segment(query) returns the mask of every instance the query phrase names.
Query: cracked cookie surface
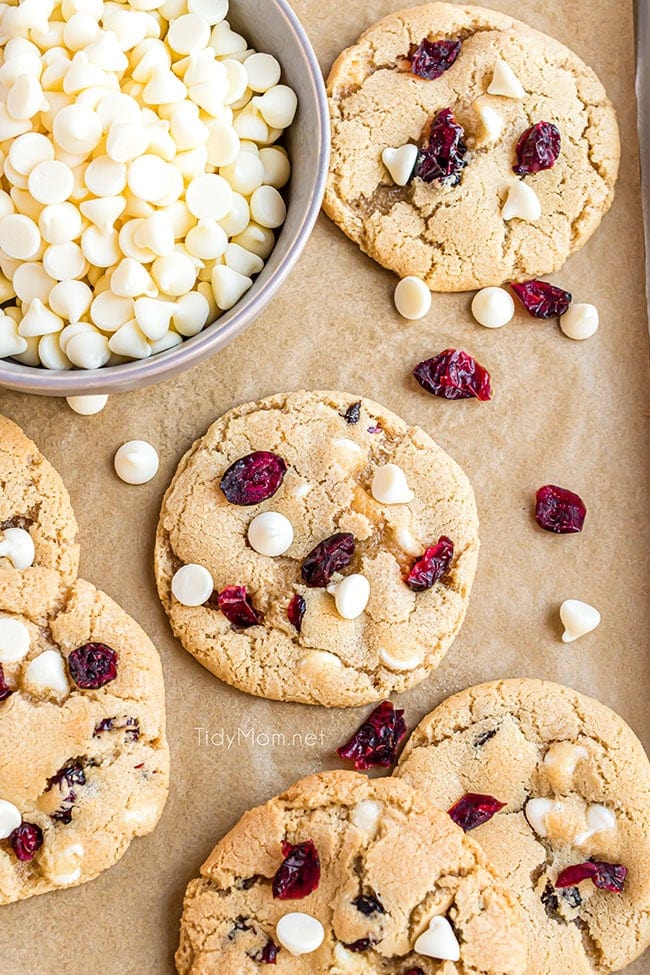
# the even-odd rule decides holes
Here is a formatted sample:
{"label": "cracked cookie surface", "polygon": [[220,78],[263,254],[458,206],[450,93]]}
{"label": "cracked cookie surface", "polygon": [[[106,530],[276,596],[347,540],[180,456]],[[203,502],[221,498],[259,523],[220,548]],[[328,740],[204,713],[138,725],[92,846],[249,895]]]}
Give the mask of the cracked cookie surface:
{"label": "cracked cookie surface", "polygon": [[[467,793],[490,794],[507,806],[471,833],[522,905],[530,940],[529,975],[591,975],[619,970],[636,958],[650,942],[650,766],[642,745],[620,717],[599,702],[560,685],[529,679],[499,681],[476,686],[446,700],[420,723],[407,743],[395,774],[422,791],[441,808],[448,809]],[[624,865],[628,871],[622,894],[598,889],[590,880],[559,890],[553,886],[561,870],[589,859]],[[548,799],[541,809],[529,806],[530,800]]]}
{"label": "cracked cookie surface", "polygon": [[4,416],[0,416],[0,544],[4,541],[6,529],[18,528],[28,532],[34,545],[34,564],[23,570],[16,569],[8,555],[0,555],[0,589],[13,587],[41,582],[47,587],[55,581],[49,570],[58,573],[62,585],[68,585],[76,578],[79,560],[79,548],[77,542],[77,525],[68,494],[59,475],[42,455],[36,446],[18,426]]}
{"label": "cracked cookie surface", "polygon": [[[251,810],[218,844],[201,868],[201,877],[187,886],[176,964],[180,975],[243,975],[265,969],[256,959],[270,938],[277,946],[276,927],[279,918],[295,910],[315,917],[325,928],[323,943],[317,950],[297,958],[281,947],[273,972],[401,975],[415,968],[427,975],[444,971],[448,975],[520,975],[525,969],[526,948],[518,909],[513,897],[503,889],[479,848],[421,794],[395,779],[370,779],[357,773],[336,771],[310,776],[264,806]],[[272,880],[283,861],[283,841],[294,845],[312,840],[321,861],[319,887],[301,899],[281,900],[272,895]],[[413,951],[414,943],[436,915],[447,918],[460,945],[460,960],[443,962]]]}
{"label": "cracked cookie surface", "polygon": [[[0,657],[2,661],[0,705],[0,799],[13,805],[41,842],[29,860],[17,856],[14,833],[0,840],[0,903],[8,903],[48,891],[85,883],[113,864],[123,855],[133,838],[151,833],[161,814],[168,791],[169,758],[165,732],[164,693],[161,664],[156,650],[140,627],[106,595],[79,579],[63,597],[55,587],[36,584],[0,593]],[[92,665],[81,666],[79,648],[91,643],[105,645],[112,653],[110,670],[102,670],[96,655]]]}
{"label": "cracked cookie surface", "polygon": [[[380,405],[339,392],[296,392],[241,406],[220,418],[183,458],[163,502],[156,543],[156,575],[160,596],[175,633],[185,648],[219,678],[249,693],[275,699],[344,706],[374,701],[420,682],[435,669],[452,642],[464,617],[478,557],[478,521],[472,488],[462,470],[423,430],[410,426]],[[309,588],[301,578],[301,567],[310,550],[337,531],[355,535],[356,555],[343,574],[362,573],[371,585],[366,611],[351,621],[338,615],[333,596],[324,588]],[[213,604],[190,607],[179,603],[171,593],[171,579],[182,564],[199,564],[210,571],[216,592],[232,585],[245,586],[262,624],[236,630]],[[268,501],[249,507],[229,503],[218,485],[231,464],[253,451],[271,451],[282,457],[288,467],[280,489]],[[294,539],[286,554],[273,558],[256,553],[247,542],[247,528],[254,517],[265,510],[283,514],[293,525]],[[448,572],[428,591],[415,593],[403,581],[416,558],[445,535],[454,542],[454,556]],[[409,504],[379,504],[370,492],[374,470],[388,462],[400,465],[415,496]],[[306,608],[300,631],[288,620],[288,605],[297,593],[304,598]],[[357,422],[346,422],[345,413],[358,403]]]}
{"label": "cracked cookie surface", "polygon": [[[333,147],[324,207],[329,216],[367,254],[402,277],[416,274],[434,291],[463,291],[552,273],[589,239],[611,204],[621,155],[615,111],[595,74],[575,54],[555,40],[503,14],[480,7],[433,3],[391,14],[370,28],[335,61],[328,82]],[[382,162],[383,149],[419,142],[428,119],[449,107],[463,128],[469,151],[458,186],[427,183],[416,177],[405,187],[396,186]],[[500,214],[510,187],[517,183],[515,147],[522,133],[541,119],[555,124],[561,132],[562,150],[553,168],[524,177],[542,204],[540,221],[504,220]],[[424,39],[463,39],[460,55],[450,69],[433,81],[411,74],[406,57]],[[506,61],[526,90],[522,100],[487,94],[497,60]],[[476,104],[498,113],[504,127],[496,140],[487,137]]]}

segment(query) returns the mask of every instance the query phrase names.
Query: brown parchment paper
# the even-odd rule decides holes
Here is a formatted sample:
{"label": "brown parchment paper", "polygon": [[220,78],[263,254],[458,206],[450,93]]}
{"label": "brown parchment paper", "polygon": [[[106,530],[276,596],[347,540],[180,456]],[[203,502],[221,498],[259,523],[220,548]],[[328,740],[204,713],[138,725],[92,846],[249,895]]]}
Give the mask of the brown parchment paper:
{"label": "brown parchment paper", "polygon": [[[591,341],[573,344],[553,325],[522,316],[496,333],[471,324],[468,295],[436,296],[427,319],[410,324],[396,316],[391,298],[396,279],[364,256],[323,216],[291,280],[255,325],[223,353],[183,376],[156,387],[112,399],[104,412],[93,418],[77,417],[63,402],[0,392],[0,410],[22,424],[64,476],[81,526],[82,574],[104,589],[141,622],[160,650],[166,676],[169,735],[173,758],[171,794],[162,822],[153,836],[135,842],[121,863],[88,885],[2,908],[0,920],[0,973],[10,975],[171,975],[184,888],[216,841],[251,806],[266,800],[306,773],[334,766],[333,752],[369,709],[336,711],[255,700],[218,682],[175,643],[157,599],[152,574],[152,547],[160,499],[181,455],[215,417],[235,404],[293,388],[343,388],[373,397],[427,430],[462,464],[475,485],[482,522],[482,552],[466,625],[435,677],[401,698],[410,727],[446,696],[475,682],[507,676],[536,676],[564,682],[611,705],[650,745],[647,581],[648,559],[648,346],[633,73],[632,0],[493,0],[490,4],[566,41],[600,74],[619,112],[623,145],[622,169],[615,205],[592,241],[555,278],[579,299],[595,302],[603,325]],[[409,377],[414,363],[453,344],[467,349],[491,370],[495,392],[492,403],[447,402],[427,396]],[[324,67],[371,22],[405,4],[397,0],[293,0]],[[579,491],[590,509],[580,536],[555,537],[537,530],[530,512],[535,488],[551,481]],[[124,485],[114,476],[111,457],[122,441],[148,439],[160,452],[161,470],[153,482],[140,488]],[[558,604],[572,596],[597,605],[604,620],[596,632],[568,647],[560,643]],[[628,970],[636,975],[650,970],[647,955]]]}

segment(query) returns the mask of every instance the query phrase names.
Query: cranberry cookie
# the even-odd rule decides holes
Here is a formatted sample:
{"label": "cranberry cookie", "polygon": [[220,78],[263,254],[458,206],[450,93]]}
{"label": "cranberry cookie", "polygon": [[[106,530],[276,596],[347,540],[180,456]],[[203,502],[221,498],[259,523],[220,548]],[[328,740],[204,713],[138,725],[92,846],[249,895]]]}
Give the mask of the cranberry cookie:
{"label": "cranberry cookie", "polygon": [[600,703],[558,684],[523,679],[501,681],[473,687],[446,700],[422,721],[409,740],[395,774],[418,788],[473,834],[523,907],[530,941],[529,975],[592,975],[621,969],[637,957],[650,942],[650,764],[639,741],[621,718]]}
{"label": "cranberry cookie", "polygon": [[478,846],[421,794],[395,779],[370,779],[356,773],[338,771],[307,777],[276,799],[245,814],[237,826],[219,842],[187,890],[176,962],[179,975],[253,975],[271,963],[277,973],[358,973],[362,975],[428,975],[443,971],[448,975],[519,975],[525,971],[526,945],[516,900],[502,887]]}
{"label": "cranberry cookie", "polygon": [[428,435],[373,402],[339,392],[296,392],[241,406],[220,418],[183,458],[163,502],[156,543],[155,565],[159,594],[177,637],[189,652],[221,679],[249,693],[276,699],[345,707],[370,702],[418,683],[434,670],[452,642],[464,618],[478,556],[478,522],[473,492],[465,474]]}
{"label": "cranberry cookie", "polygon": [[121,857],[134,837],[150,833],[160,817],[168,792],[168,749],[165,737],[164,691],[159,656],[141,628],[109,598],[85,581],[74,582],[63,603],[49,604],[49,595],[37,585],[32,591],[29,609],[23,605],[23,589],[4,590],[0,599],[0,903],[8,903],[59,888],[74,886],[94,878]]}
{"label": "cranberry cookie", "polygon": [[402,277],[416,274],[434,291],[462,291],[554,272],[589,239],[611,204],[621,153],[615,112],[595,74],[564,45],[510,17],[486,8],[445,3],[431,3],[391,14],[364,33],[334,64],[328,81],[333,147],[324,209],[340,228],[370,256]]}

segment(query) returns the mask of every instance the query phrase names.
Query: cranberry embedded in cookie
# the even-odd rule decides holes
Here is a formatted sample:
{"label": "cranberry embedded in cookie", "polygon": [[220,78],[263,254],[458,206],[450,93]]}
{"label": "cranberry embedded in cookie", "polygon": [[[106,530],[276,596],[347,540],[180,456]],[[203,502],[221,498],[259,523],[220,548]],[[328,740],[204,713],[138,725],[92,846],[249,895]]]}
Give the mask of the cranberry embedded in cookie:
{"label": "cranberry embedded in cookie", "polygon": [[512,168],[516,174],[523,176],[553,168],[560,154],[561,146],[561,137],[558,128],[552,123],[541,121],[526,130],[519,139],[516,148],[517,164]]}
{"label": "cranberry embedded in cookie", "polygon": [[462,44],[461,40],[445,40],[431,41],[426,37],[419,44],[410,57],[411,72],[422,79],[434,80],[438,78],[452,66],[460,55]]}
{"label": "cranberry embedded in cookie", "polygon": [[231,465],[221,478],[220,487],[227,499],[234,504],[248,506],[256,505],[267,500],[277,492],[281,485],[286,471],[286,463],[281,457],[268,451],[256,451],[241,458]]}

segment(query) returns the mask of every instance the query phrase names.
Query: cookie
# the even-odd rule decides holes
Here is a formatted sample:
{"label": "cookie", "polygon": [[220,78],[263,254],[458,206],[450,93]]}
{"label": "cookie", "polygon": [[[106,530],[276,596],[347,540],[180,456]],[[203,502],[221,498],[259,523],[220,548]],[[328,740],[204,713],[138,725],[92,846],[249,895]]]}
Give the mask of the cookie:
{"label": "cookie", "polygon": [[[44,586],[70,585],[78,574],[79,548],[76,541],[77,525],[68,494],[59,475],[20,428],[5,417],[0,416],[0,591],[40,584]],[[58,574],[59,579],[54,579],[50,572]]]}
{"label": "cookie", "polygon": [[261,964],[273,962],[278,973],[354,973],[392,975],[431,975],[435,972],[517,975],[525,970],[526,945],[516,900],[504,890],[479,847],[419,793],[395,779],[370,779],[356,773],[336,771],[310,776],[264,806],[251,810],[217,845],[186,892],[176,964],[180,975],[240,975],[259,972]]}
{"label": "cookie", "polygon": [[373,402],[339,392],[296,392],[239,407],[220,418],[183,458],[163,502],[156,542],[155,565],[159,593],[174,631],[185,648],[219,678],[245,691],[269,698],[344,707],[370,702],[420,682],[436,668],[462,624],[475,571],[479,545],[477,513],[472,489],[463,472],[428,435]]}
{"label": "cookie", "polygon": [[445,3],[431,3],[393,13],[370,28],[334,63],[328,82],[332,135],[332,155],[324,207],[331,219],[374,260],[402,277],[417,275],[434,291],[463,291],[552,273],[589,239],[612,202],[621,152],[615,112],[594,72],[564,45],[510,17],[486,8]]}
{"label": "cookie", "polygon": [[62,602],[48,603],[50,595],[37,585],[31,593],[31,606],[16,614],[24,589],[12,600],[0,600],[0,904],[89,881],[121,858],[133,838],[151,833],[162,811],[168,791],[168,749],[165,737],[164,689],[159,655],[140,627],[115,603],[89,583],[78,580]]}
{"label": "cookie", "polygon": [[471,833],[522,904],[530,941],[529,975],[589,975],[619,970],[636,958],[650,942],[650,766],[641,744],[623,720],[605,706],[564,686],[523,678],[483,684],[449,698],[422,721],[409,740],[395,774],[419,789],[443,809],[450,809],[468,794],[488,795],[506,805],[500,812],[488,801],[464,800],[452,815],[469,826],[488,818]]}

